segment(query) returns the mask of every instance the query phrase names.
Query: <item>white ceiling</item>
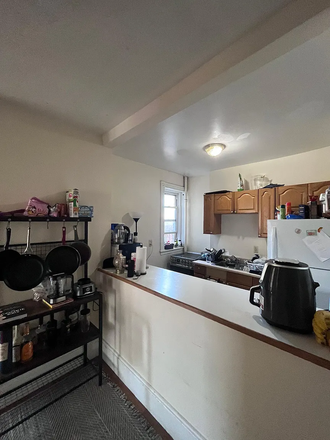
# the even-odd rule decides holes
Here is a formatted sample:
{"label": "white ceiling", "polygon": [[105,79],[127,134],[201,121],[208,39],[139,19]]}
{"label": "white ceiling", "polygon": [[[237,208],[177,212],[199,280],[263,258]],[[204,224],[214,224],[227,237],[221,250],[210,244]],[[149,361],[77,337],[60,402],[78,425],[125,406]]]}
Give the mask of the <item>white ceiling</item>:
{"label": "white ceiling", "polygon": [[115,126],[180,81],[275,11],[287,4],[289,0],[207,0],[200,1],[184,0],[41,0],[1,0],[0,5],[0,97],[23,104],[30,109],[35,109],[82,126],[100,135]]}
{"label": "white ceiling", "polygon": [[[115,154],[137,161],[190,176],[201,175],[213,170],[285,156],[328,146],[330,145],[330,29],[268,64],[160,123],[152,129],[120,146],[114,148]],[[227,148],[216,158],[209,157],[201,150],[204,145],[215,141],[227,143]],[[248,137],[242,140],[236,139],[244,133],[251,133]]]}
{"label": "white ceiling", "polygon": [[[38,116],[41,123],[66,121],[79,131],[100,137],[107,133],[115,132],[114,154],[142,163],[190,176],[205,174],[211,170],[283,156],[330,145],[330,31],[325,32],[300,45],[295,36],[269,61],[262,51],[261,36],[265,36],[266,48],[273,41],[279,42],[281,36],[330,5],[330,0],[315,0],[311,3],[301,0],[205,0],[201,1],[183,0],[56,0],[0,0],[0,103],[12,103]],[[227,79],[234,72],[227,84],[214,88],[215,94],[203,89],[201,78],[210,84],[225,57],[223,53],[235,60],[239,75],[227,67]],[[139,132],[125,136],[138,120],[145,121],[150,108],[154,111],[160,103],[165,105],[160,119]],[[217,158],[210,158],[202,150],[202,146],[214,140],[227,142],[227,149]],[[195,80],[195,88],[202,91],[200,97],[209,96],[197,102],[196,96],[189,102],[182,94],[180,106],[174,100],[175,90],[191,92]],[[244,57],[255,63],[246,73],[242,67]],[[170,112],[165,97],[167,92],[174,104]],[[259,57],[258,62],[249,46],[250,41]],[[249,132],[250,136],[237,142],[238,136]],[[313,26],[306,27],[307,36]]]}

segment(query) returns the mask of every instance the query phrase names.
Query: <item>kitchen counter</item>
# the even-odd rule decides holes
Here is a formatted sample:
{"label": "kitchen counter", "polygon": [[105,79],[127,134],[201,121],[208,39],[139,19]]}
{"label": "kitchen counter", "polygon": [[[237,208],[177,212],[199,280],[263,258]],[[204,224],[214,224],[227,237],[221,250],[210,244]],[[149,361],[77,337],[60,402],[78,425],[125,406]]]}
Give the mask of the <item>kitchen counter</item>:
{"label": "kitchen counter", "polygon": [[175,439],[194,440],[256,440],[301,439],[328,438],[330,430],[328,411],[330,404],[330,353],[328,348],[318,345],[313,336],[299,335],[272,327],[259,316],[258,309],[249,304],[249,291],[160,268],[149,266],[147,274],[135,280],[115,274],[113,270],[99,269],[97,273],[97,285],[104,292],[103,349],[104,359],[131,391]]}
{"label": "kitchen counter", "polygon": [[[127,278],[125,274],[115,274],[115,269],[98,269],[100,272],[132,285],[172,303],[201,315],[211,320],[285,351],[322,367],[330,370],[330,352],[328,348],[317,344],[313,335],[302,335],[279,329],[270,325],[260,316],[257,308],[249,303],[249,292],[235,287],[211,282],[153,266],[149,266],[146,275],[141,276],[137,279]],[[206,262],[198,262],[206,264],[211,265]]]}
{"label": "kitchen counter", "polygon": [[236,273],[248,275],[252,277],[254,277],[258,279],[260,278],[260,275],[252,273],[249,272],[241,269],[237,269],[226,266],[222,266],[215,264],[216,263],[200,260],[195,260],[193,263],[193,265],[197,264],[200,265],[210,267],[210,266],[216,268],[227,271]]}

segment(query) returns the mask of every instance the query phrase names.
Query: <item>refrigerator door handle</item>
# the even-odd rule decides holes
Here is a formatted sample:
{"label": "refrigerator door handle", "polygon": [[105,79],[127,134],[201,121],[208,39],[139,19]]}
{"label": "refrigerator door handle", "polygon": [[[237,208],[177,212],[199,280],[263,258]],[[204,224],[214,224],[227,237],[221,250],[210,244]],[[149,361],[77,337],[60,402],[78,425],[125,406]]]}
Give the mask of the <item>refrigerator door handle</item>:
{"label": "refrigerator door handle", "polygon": [[268,237],[269,243],[269,252],[270,250],[268,257],[270,259],[274,259],[278,258],[277,236],[277,228],[274,226],[272,226],[270,230],[270,236]]}
{"label": "refrigerator door handle", "polygon": [[271,258],[278,258],[277,239],[277,230],[276,226],[272,226],[271,232],[271,236],[270,240],[271,240],[270,244],[271,252]]}

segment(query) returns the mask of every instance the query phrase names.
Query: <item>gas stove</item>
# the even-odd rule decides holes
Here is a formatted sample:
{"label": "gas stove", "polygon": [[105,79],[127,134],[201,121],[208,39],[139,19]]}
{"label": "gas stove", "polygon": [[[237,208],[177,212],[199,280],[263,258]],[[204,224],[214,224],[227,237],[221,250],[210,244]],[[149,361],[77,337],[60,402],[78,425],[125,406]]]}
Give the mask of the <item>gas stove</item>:
{"label": "gas stove", "polygon": [[193,252],[185,252],[187,253],[172,255],[170,258],[170,270],[191,275],[195,274],[194,273],[193,262],[197,260],[201,259],[201,253]]}

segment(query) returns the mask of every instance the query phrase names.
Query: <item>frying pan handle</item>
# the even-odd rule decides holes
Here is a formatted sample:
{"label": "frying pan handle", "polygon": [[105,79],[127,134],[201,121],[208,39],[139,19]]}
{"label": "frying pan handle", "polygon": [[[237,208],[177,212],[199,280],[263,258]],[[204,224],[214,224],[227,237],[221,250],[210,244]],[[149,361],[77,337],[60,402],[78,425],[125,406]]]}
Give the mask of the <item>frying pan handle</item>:
{"label": "frying pan handle", "polygon": [[74,241],[77,242],[79,241],[79,238],[77,230],[77,225],[75,225],[73,226],[74,232]]}
{"label": "frying pan handle", "polygon": [[62,228],[62,245],[66,245],[66,228],[64,225]]}
{"label": "frying pan handle", "polygon": [[6,232],[6,239],[5,250],[8,250],[9,249],[9,245],[11,237],[11,228],[9,227],[7,227]]}

